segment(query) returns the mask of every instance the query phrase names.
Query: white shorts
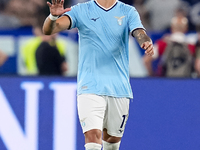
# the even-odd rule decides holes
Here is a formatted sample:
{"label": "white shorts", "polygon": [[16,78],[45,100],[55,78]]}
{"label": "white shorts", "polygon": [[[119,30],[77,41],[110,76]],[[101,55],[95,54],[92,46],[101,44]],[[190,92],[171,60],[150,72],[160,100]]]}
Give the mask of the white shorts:
{"label": "white shorts", "polygon": [[102,131],[104,128],[107,129],[107,133],[112,136],[118,137],[122,137],[124,132],[125,126],[128,118],[129,112],[129,101],[131,101],[127,98],[119,98],[107,96],[100,96],[92,94],[83,94],[78,96],[78,113],[80,122],[82,127],[83,133],[92,129],[98,129]]}

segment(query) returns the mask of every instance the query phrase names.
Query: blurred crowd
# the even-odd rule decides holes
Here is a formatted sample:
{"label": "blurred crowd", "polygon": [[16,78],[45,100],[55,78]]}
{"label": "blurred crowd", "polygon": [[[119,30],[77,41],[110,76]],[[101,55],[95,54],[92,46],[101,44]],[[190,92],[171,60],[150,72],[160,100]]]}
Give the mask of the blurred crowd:
{"label": "blurred crowd", "polygon": [[[0,3],[0,28],[16,28],[22,26],[33,26],[39,22],[43,22],[45,18],[49,15],[49,9],[46,3],[48,1],[44,0],[1,0]],[[67,7],[69,6],[69,1],[67,0],[64,5]]]}
{"label": "blurred crowd", "polygon": [[[170,21],[173,16],[180,12],[188,18],[189,22],[189,30],[195,30],[195,26],[200,23],[200,18],[199,14],[200,10],[200,4],[199,0],[120,0],[128,4],[135,6],[139,13],[142,21],[145,27],[149,31],[162,31],[168,29],[170,26]],[[31,26],[35,24],[39,20],[43,21],[49,14],[49,9],[46,4],[46,0],[0,0],[0,28],[12,28],[22,26]],[[78,0],[75,2],[71,0],[65,0],[65,7],[69,7],[75,3],[81,2],[84,0]]]}
{"label": "blurred crowd", "polygon": [[[154,43],[156,54],[153,58],[147,58],[145,55],[143,58],[143,63],[146,68],[148,76],[171,76],[166,73],[169,69],[167,69],[167,64],[166,60],[169,60],[165,57],[171,57],[172,53],[167,52],[169,48],[168,45],[172,47],[175,41],[176,49],[178,44],[182,44],[189,48],[188,49],[189,53],[186,55],[191,57],[190,63],[190,67],[191,73],[186,75],[177,75],[183,77],[189,77],[193,76],[198,77],[200,76],[200,1],[198,0],[120,0],[126,3],[135,7],[139,13],[143,24],[149,34],[154,33],[163,33],[162,38],[152,42]],[[49,9],[46,4],[46,0],[0,0],[0,30],[17,28],[27,26],[35,27],[42,24],[47,16],[49,15]],[[65,0],[64,7],[69,7],[74,4],[85,1],[87,0]],[[196,34],[196,39],[192,43],[186,38],[186,34],[191,32]],[[180,58],[173,56],[173,62],[174,64],[182,62],[187,61],[187,59]],[[0,58],[2,57],[0,65],[8,58],[0,51]],[[175,69],[178,65],[174,65]]]}
{"label": "blurred crowd", "polygon": [[196,25],[200,24],[200,14],[199,16],[200,8],[200,1],[198,0],[149,0],[133,0],[133,4],[136,8],[140,14],[142,20],[145,27],[148,31],[164,31],[169,29],[170,27],[170,21],[174,16],[178,16],[182,15],[188,18],[189,22],[189,30],[191,31],[195,31],[195,29]]}

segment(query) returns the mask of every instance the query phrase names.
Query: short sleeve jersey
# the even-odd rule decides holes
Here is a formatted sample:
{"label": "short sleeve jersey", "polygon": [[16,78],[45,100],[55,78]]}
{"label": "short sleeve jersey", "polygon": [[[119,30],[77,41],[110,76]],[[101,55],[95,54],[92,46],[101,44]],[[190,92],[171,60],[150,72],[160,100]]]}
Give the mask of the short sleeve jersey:
{"label": "short sleeve jersey", "polygon": [[79,34],[79,53],[78,76],[78,87],[77,94],[89,93],[90,94],[104,95],[116,97],[122,97],[133,98],[131,87],[129,81],[129,54],[128,45],[129,33],[134,30],[138,28],[144,28],[142,24],[138,13],[134,7],[123,3],[118,0],[110,9],[105,9],[101,6],[95,1],[91,0],[91,1],[73,6],[71,11],[65,13],[71,20],[71,28],[78,28]]}

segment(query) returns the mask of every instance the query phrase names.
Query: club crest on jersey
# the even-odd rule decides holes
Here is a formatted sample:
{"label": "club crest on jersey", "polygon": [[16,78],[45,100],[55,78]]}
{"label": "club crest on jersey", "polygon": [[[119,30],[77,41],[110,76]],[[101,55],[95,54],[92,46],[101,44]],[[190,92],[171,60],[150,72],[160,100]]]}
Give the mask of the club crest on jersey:
{"label": "club crest on jersey", "polygon": [[119,25],[121,26],[123,21],[121,20],[126,16],[116,17],[115,15],[115,17],[117,20]]}

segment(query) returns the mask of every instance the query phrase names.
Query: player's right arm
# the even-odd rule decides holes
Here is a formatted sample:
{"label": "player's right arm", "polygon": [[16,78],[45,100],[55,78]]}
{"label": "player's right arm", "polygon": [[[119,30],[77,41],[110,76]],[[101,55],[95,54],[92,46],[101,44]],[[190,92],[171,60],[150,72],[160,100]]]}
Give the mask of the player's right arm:
{"label": "player's right arm", "polygon": [[[52,34],[57,33],[64,30],[69,29],[71,22],[69,17],[67,16],[63,16],[57,19],[58,20],[50,19],[50,16],[48,16],[45,21],[43,27],[43,33],[47,35],[51,35]],[[52,4],[49,2],[47,2],[48,7],[49,5],[51,15],[54,16],[59,16],[66,12],[70,11],[72,9],[70,8],[63,9],[65,8],[63,8],[64,0],[52,0]]]}

